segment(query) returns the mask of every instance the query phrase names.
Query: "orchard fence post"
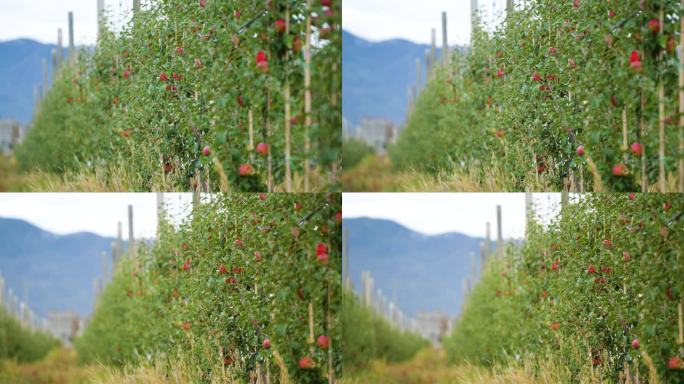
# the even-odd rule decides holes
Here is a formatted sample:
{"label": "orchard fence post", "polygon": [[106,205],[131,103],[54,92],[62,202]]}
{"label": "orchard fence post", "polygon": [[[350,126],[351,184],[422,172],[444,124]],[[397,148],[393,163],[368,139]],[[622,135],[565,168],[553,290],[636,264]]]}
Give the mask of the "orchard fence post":
{"label": "orchard fence post", "polygon": [[491,252],[491,223],[487,221],[486,226],[486,232],[485,249],[486,257],[488,257]]}
{"label": "orchard fence post", "polygon": [[416,58],[415,63],[416,61],[416,86],[418,90],[420,90],[422,81],[422,66],[421,62],[419,58]]}
{"label": "orchard fence post", "polygon": [[471,45],[479,22],[478,11],[478,0],[471,0]]}
{"label": "orchard fence post", "polygon": [[436,30],[437,29],[433,28],[431,30],[431,58],[432,68],[430,69],[434,69],[434,67],[436,67]]}
{"label": "orchard fence post", "polygon": [[308,306],[309,328],[309,335],[308,339],[309,347],[309,351],[310,355],[314,355],[314,339],[315,341],[314,332],[314,318],[313,303],[309,302]]}
{"label": "orchard fence post", "polygon": [[61,28],[58,28],[58,44],[57,49],[58,65],[62,65],[61,64],[63,60],[63,32]]}
{"label": "orchard fence post", "polygon": [[531,224],[533,217],[534,212],[533,211],[533,197],[532,192],[525,192],[525,201],[526,223],[526,238],[529,233],[529,228]]}
{"label": "orchard fence post", "polygon": [[140,10],[140,0],[133,0],[133,12],[137,14]]}
{"label": "orchard fence post", "polygon": [[98,37],[97,35],[98,42],[102,36],[102,35],[104,28],[104,0],[97,0],[97,14],[98,32]]}
{"label": "orchard fence post", "polygon": [[[643,148],[643,152],[641,156],[641,192],[646,193],[648,190],[648,179],[646,163],[646,150],[647,149]],[[643,138],[645,134],[645,123],[644,119],[645,103],[645,99],[643,93],[643,87],[640,92],[640,129],[640,137]]]}
{"label": "orchard fence post", "polygon": [[128,205],[128,213],[129,235],[129,243],[128,245],[129,249],[130,257],[134,258],[136,253],[135,244],[133,225],[133,207],[132,205]]}
{"label": "orchard fence post", "polygon": [[567,206],[568,202],[568,192],[567,188],[563,188],[562,192],[561,193],[561,206],[563,207]]}
{"label": "orchard fence post", "polygon": [[442,52],[443,60],[445,64],[448,64],[449,60],[449,50],[448,46],[447,29],[447,14],[446,12],[442,12],[442,36],[443,44]]}
{"label": "orchard fence post", "polygon": [[101,253],[101,257],[103,272],[103,279],[104,283],[108,282],[109,280],[109,268],[107,260],[107,256],[106,252],[102,251]]}
{"label": "orchard fence post", "polygon": [[311,115],[312,107],[311,82],[311,16],[312,0],[307,0],[306,38],[305,55],[305,74],[304,78],[305,82],[304,86],[305,98],[305,127],[304,134],[305,138],[304,159],[304,192],[309,192],[309,187],[310,167],[309,162],[310,140],[309,135],[312,125],[312,119]]}
{"label": "orchard fence post", "polygon": [[678,336],[677,343],[679,346],[680,352],[679,350],[680,355],[684,352],[683,347],[684,349],[684,322],[683,317],[684,317],[683,313],[682,302],[678,303]]}
{"label": "orchard fence post", "polygon": [[506,7],[507,15],[510,16],[511,16],[514,10],[514,1],[512,0],[507,0],[506,3]]}
{"label": "orchard fence post", "polygon": [[43,85],[42,95],[44,99],[47,94],[49,87],[48,68],[47,61],[45,58],[41,59],[42,70],[43,84]]}
{"label": "orchard fence post", "polygon": [[426,64],[426,85],[430,77],[430,72],[432,65],[432,63],[430,53],[430,49],[426,48],[424,51],[424,55]]}
{"label": "orchard fence post", "polygon": [[118,262],[122,254],[123,244],[122,226],[122,222],[119,221],[117,224],[117,231],[116,252],[116,261]]}
{"label": "orchard fence post", "polygon": [[502,216],[501,205],[497,205],[497,249],[498,259],[502,259],[504,255],[504,247],[502,233]]}
{"label": "orchard fence post", "polygon": [[[679,121],[679,129],[678,133],[679,147],[678,182],[678,188],[680,193],[684,193],[684,17],[680,17],[681,26],[680,27],[680,31],[679,74],[679,90],[678,94],[679,98],[679,112],[680,116]],[[682,0],[681,4],[684,9],[684,0]]]}
{"label": "orchard fence post", "polygon": [[483,274],[483,273],[486,261],[485,244],[486,243],[482,242],[480,244],[480,263],[481,267],[480,268],[482,272],[480,273]]}
{"label": "orchard fence post", "polygon": [[[659,192],[666,193],[665,155],[665,96],[662,75],[660,75],[658,81],[658,100],[659,144]],[[662,4],[659,11],[660,25],[664,25],[664,9]],[[661,48],[659,55],[659,64],[662,65],[663,59],[663,51]],[[663,37],[663,28],[661,28],[659,34],[659,38]]]}
{"label": "orchard fence post", "polygon": [[349,230],[346,226],[343,231],[343,256],[344,262],[343,260],[344,276],[344,285],[346,289],[351,290],[351,286],[349,266]]}
{"label": "orchard fence post", "polygon": [[163,220],[165,212],[164,211],[164,193],[162,192],[157,192],[156,196],[157,210],[157,214],[159,222]]}
{"label": "orchard fence post", "polygon": [[52,48],[51,51],[52,66],[53,72],[53,84],[54,82],[55,75],[56,73],[58,68],[59,62],[58,64],[57,50],[56,48]]}
{"label": "orchard fence post", "polygon": [[74,34],[74,20],[73,13],[71,10],[68,14],[69,34],[69,60],[71,63],[74,59],[75,55]]}
{"label": "orchard fence post", "polygon": [[[284,106],[285,110],[284,117],[285,143],[285,188],[288,193],[292,192],[292,181],[291,158],[291,123],[290,121],[291,109],[290,90],[289,77],[286,69],[284,92]],[[307,2],[307,29],[305,55],[308,49],[309,39],[309,31],[308,26],[310,22],[310,8]],[[289,5],[288,5],[285,18],[286,28],[285,33],[288,37],[290,29]],[[289,50],[286,54],[286,64],[289,60]],[[308,70],[305,65],[305,77]]]}
{"label": "orchard fence post", "polygon": [[628,139],[627,115],[627,109],[623,107],[622,114],[622,126],[623,142],[622,146],[623,154],[623,159],[626,163],[628,159],[628,157],[627,152],[629,148]]}

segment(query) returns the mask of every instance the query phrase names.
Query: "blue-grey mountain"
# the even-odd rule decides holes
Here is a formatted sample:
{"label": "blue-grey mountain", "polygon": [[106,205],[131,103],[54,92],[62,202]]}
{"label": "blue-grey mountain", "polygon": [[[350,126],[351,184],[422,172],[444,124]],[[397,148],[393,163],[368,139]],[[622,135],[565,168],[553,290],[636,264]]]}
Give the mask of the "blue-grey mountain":
{"label": "blue-grey mountain", "polygon": [[389,299],[395,300],[399,307],[407,314],[414,315],[419,311],[428,311],[439,310],[453,316],[457,315],[460,309],[463,295],[461,284],[462,279],[471,276],[474,259],[476,271],[479,271],[479,259],[480,245],[485,239],[472,237],[456,232],[431,236],[418,233],[395,222],[387,220],[366,218],[344,219],[344,225],[349,231],[349,270],[354,288],[358,291],[361,285],[360,276],[362,270],[369,270],[375,281],[376,288],[380,288]]}

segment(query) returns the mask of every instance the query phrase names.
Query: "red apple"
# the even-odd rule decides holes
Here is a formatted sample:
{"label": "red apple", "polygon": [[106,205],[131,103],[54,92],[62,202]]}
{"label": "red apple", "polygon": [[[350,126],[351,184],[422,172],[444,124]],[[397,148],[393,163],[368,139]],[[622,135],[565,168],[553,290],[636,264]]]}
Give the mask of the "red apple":
{"label": "red apple", "polygon": [[263,260],[263,258],[260,252],[256,251],[254,253],[255,261],[259,262]]}
{"label": "red apple", "polygon": [[589,265],[588,270],[587,268],[587,272],[590,274],[592,274],[596,273],[596,270],[594,266],[593,265]]}
{"label": "red apple", "polygon": [[636,193],[632,192],[629,194],[629,198],[630,200],[634,200],[635,198],[635,194]]}
{"label": "red apple", "polygon": [[308,356],[304,356],[299,360],[298,364],[301,369],[311,369],[314,367],[314,363],[312,359]]}
{"label": "red apple", "polygon": [[184,52],[184,49],[181,47],[177,47],[176,50],[177,55],[182,56]]}
{"label": "red apple", "polygon": [[623,260],[625,261],[629,261],[631,260],[631,256],[629,252],[627,251],[623,251]]}
{"label": "red apple", "polygon": [[263,201],[265,201],[267,197],[267,194],[262,192],[263,193],[259,193],[259,199]]}
{"label": "red apple", "polygon": [[632,348],[635,349],[639,349],[640,346],[639,341],[638,339],[634,339],[631,344]]}
{"label": "red apple", "polygon": [[625,164],[621,163],[619,163],[612,168],[612,174],[615,176],[626,176],[628,170]]}
{"label": "red apple", "polygon": [[660,30],[660,21],[657,19],[651,19],[648,23],[648,29],[655,34],[657,34]]}
{"label": "red apple", "polygon": [[317,243],[316,251],[317,255],[323,254],[327,254],[328,252],[328,248],[326,244],[324,243],[319,243],[318,245]]}
{"label": "red apple", "polygon": [[209,156],[211,154],[211,150],[209,146],[205,146],[202,150],[202,154],[205,156]]}
{"label": "red apple", "polygon": [[264,338],[262,345],[264,349],[270,349],[271,345],[270,339],[266,338],[265,340]]}
{"label": "red apple", "polygon": [[317,254],[317,261],[322,264],[325,265],[327,265],[329,260],[329,255],[325,253],[319,253],[321,254]]}
{"label": "red apple", "polygon": [[584,156],[585,152],[585,150],[583,146],[581,145],[577,147],[576,152],[577,156],[581,157]]}
{"label": "red apple", "polygon": [[199,0],[199,5],[201,8],[205,8],[206,6],[206,0]]}
{"label": "red apple", "polygon": [[539,73],[535,72],[532,77],[532,80],[536,82],[540,82],[544,79],[542,77]]}
{"label": "red apple", "polygon": [[317,344],[320,348],[324,349],[328,349],[330,344],[330,340],[328,336],[324,335],[320,335],[317,339]]}
{"label": "red apple", "polygon": [[159,79],[164,82],[168,81],[169,79],[166,73],[162,72],[161,72],[159,76]]}
{"label": "red apple", "polygon": [[279,19],[275,21],[274,26],[275,31],[279,33],[284,33],[286,30],[286,21],[283,19]]}
{"label": "red apple", "polygon": [[668,361],[668,368],[673,370],[680,369],[684,368],[684,363],[681,358],[677,356],[672,356]]}
{"label": "red apple", "polygon": [[638,142],[633,142],[630,147],[631,153],[635,156],[639,157],[642,156],[643,152],[643,146],[642,144]]}
{"label": "red apple", "polygon": [[243,246],[243,242],[240,238],[234,240],[234,243],[236,247],[241,247]]}
{"label": "red apple", "polygon": [[221,274],[226,274],[228,271],[228,269],[223,265],[222,264],[218,270],[218,273]]}
{"label": "red apple", "polygon": [[254,174],[254,169],[251,164],[247,163],[244,163],[239,166],[238,172],[239,176],[250,176]]}
{"label": "red apple", "polygon": [[266,143],[260,142],[262,143],[257,144],[256,148],[256,152],[261,155],[263,156],[267,156],[269,152],[269,145]]}
{"label": "red apple", "polygon": [[203,68],[203,65],[200,59],[195,57],[194,62],[195,67],[199,69],[199,68]]}

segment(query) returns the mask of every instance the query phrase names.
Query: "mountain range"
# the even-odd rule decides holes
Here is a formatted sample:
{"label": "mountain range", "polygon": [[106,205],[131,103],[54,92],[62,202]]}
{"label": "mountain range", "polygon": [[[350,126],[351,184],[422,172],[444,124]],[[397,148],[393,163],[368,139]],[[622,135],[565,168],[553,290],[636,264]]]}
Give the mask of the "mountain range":
{"label": "mountain range", "polygon": [[6,280],[5,295],[10,287],[16,296],[24,300],[24,286],[28,287],[28,300],[30,308],[38,315],[45,317],[50,310],[71,310],[82,316],[87,316],[92,310],[94,298],[93,279],[103,277],[103,265],[102,252],[106,253],[107,266],[111,272],[111,246],[115,238],[103,237],[92,233],[84,232],[65,235],[58,235],[44,230],[26,221],[0,217],[0,271]]}
{"label": "mountain range", "polygon": [[435,235],[425,235],[389,220],[369,218],[344,219],[343,224],[349,234],[348,247],[350,276],[354,289],[359,293],[361,285],[361,270],[368,270],[374,278],[376,289],[380,288],[385,296],[396,303],[404,313],[415,317],[416,312],[439,310],[451,316],[457,316],[460,310],[463,296],[461,281],[480,270],[479,254],[482,238],[477,238],[454,232]]}
{"label": "mountain range", "polygon": [[41,43],[28,39],[19,39],[0,42],[0,92],[0,119],[7,118],[12,118],[25,125],[29,123],[32,117],[35,102],[34,97],[34,86],[43,84],[42,59],[46,59],[48,68],[48,76],[50,83],[52,79],[52,56],[51,52],[55,45]]}

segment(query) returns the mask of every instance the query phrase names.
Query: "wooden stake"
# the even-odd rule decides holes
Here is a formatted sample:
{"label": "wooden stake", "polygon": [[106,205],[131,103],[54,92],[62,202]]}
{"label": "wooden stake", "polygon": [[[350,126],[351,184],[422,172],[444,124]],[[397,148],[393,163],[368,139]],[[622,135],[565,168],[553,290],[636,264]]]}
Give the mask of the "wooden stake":
{"label": "wooden stake", "polygon": [[449,50],[448,46],[447,29],[447,14],[446,12],[442,12],[442,38],[443,42],[442,47],[442,53],[443,59],[445,64],[447,64],[449,59]]}
{"label": "wooden stake", "polygon": [[623,143],[622,148],[624,161],[627,162],[628,160],[627,152],[629,147],[628,140],[627,119],[627,112],[626,108],[623,108],[622,113],[622,123]]}
{"label": "wooden stake", "polygon": [[134,258],[136,253],[134,234],[133,223],[133,207],[132,205],[128,205],[128,213],[129,235],[129,249],[130,257]]}
{"label": "wooden stake", "polygon": [[[679,187],[679,192],[684,194],[684,17],[680,17],[681,26],[680,27],[680,48],[679,57],[680,61],[679,76],[679,113],[680,113],[678,138],[679,140],[679,162],[678,169],[679,173],[678,177]],[[684,0],[681,1],[682,6],[684,9]]]}
{"label": "wooden stake", "polygon": [[305,138],[304,159],[304,192],[309,192],[309,176],[310,172],[309,159],[310,144],[309,133],[312,125],[311,108],[312,99],[311,90],[311,16],[312,0],[307,0],[306,38],[304,75],[305,107],[305,127],[304,134]]}
{"label": "wooden stake", "polygon": [[309,322],[309,337],[308,342],[310,346],[310,350],[309,351],[312,356],[314,353],[314,320],[313,303],[309,302],[308,306]]}
{"label": "wooden stake", "polygon": [[254,137],[253,110],[250,108],[248,112],[248,122],[249,140],[248,149],[250,153],[254,150]]}
{"label": "wooden stake", "polygon": [[63,60],[63,33],[61,28],[59,28],[58,31],[58,42],[57,51],[58,61],[58,65],[60,65]]}
{"label": "wooden stake", "polygon": [[684,330],[683,321],[683,315],[682,302],[678,303],[678,335],[677,344],[681,346],[682,345],[684,345],[684,333],[683,328]]}
{"label": "wooden stake", "polygon": [[504,253],[504,247],[502,233],[502,212],[501,205],[497,205],[497,251],[498,257],[499,259],[503,259]]}
{"label": "wooden stake", "polygon": [[140,0],[133,0],[133,9],[134,13],[138,13],[140,10]]}
{"label": "wooden stake", "polygon": [[[665,158],[665,101],[664,86],[662,76],[659,78],[658,89],[658,100],[659,122],[659,190],[662,194],[666,192]],[[664,25],[664,9],[662,5],[659,13],[660,25]],[[659,56],[659,61],[662,65],[663,57],[663,53],[661,49]],[[659,32],[661,38],[663,35],[663,31],[661,27],[660,34]]]}
{"label": "wooden stake", "polygon": [[[648,178],[646,166],[646,149],[642,148],[643,152],[641,156],[641,189],[643,193],[646,193],[648,189]],[[643,88],[641,88],[640,102],[640,137],[642,141],[645,134],[645,123],[644,119],[645,103],[645,99],[643,93]]]}
{"label": "wooden stake", "polygon": [[68,14],[69,34],[69,59],[70,61],[74,59],[75,54],[74,35],[74,23],[73,12],[70,11]]}

